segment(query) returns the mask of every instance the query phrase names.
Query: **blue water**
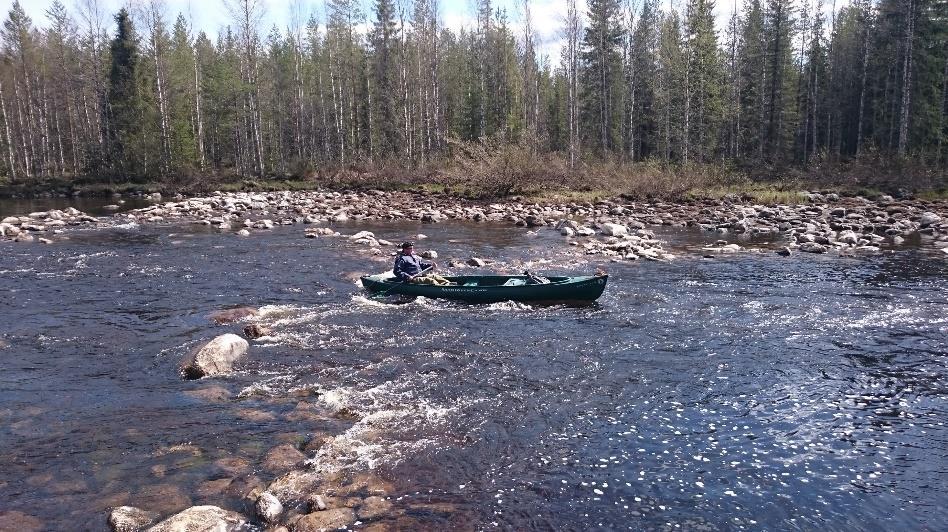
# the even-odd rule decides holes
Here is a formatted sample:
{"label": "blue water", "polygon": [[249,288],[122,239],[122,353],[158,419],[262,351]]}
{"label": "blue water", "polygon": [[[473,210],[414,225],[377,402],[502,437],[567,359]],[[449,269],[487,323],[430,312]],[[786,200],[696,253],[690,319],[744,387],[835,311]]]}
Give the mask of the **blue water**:
{"label": "blue water", "polygon": [[[597,304],[584,308],[542,307],[508,303],[480,306],[423,300],[371,300],[354,282],[358,274],[385,270],[391,261],[336,238],[303,239],[301,227],[283,227],[244,238],[190,226],[138,227],[75,231],[53,246],[0,243],[0,314],[3,318],[0,383],[0,508],[37,516],[50,529],[104,529],[109,506],[126,503],[168,514],[191,504],[216,504],[246,513],[239,486],[277,477],[262,465],[270,448],[289,442],[302,448],[315,437],[336,436],[329,446],[305,451],[322,470],[354,475],[367,471],[390,482],[394,512],[380,521],[409,528],[518,529],[946,529],[948,350],[948,260],[917,246],[857,257],[747,253],[707,260],[692,251],[713,236],[682,230],[660,234],[679,258],[672,262],[613,263],[579,254],[552,231],[456,223],[448,224],[363,224],[337,228],[348,235],[365,228],[395,242],[425,234],[418,247],[438,250],[441,264],[475,255],[495,260],[495,271],[535,270],[548,275],[608,269],[610,285]],[[257,306],[274,335],[252,342],[249,356],[232,376],[196,381],[181,380],[177,367],[190,349],[223,332],[239,332],[243,324],[213,325],[208,313],[237,305]],[[215,385],[224,389],[227,397],[216,403],[191,394]],[[221,479],[232,481],[230,492],[208,488]]]}

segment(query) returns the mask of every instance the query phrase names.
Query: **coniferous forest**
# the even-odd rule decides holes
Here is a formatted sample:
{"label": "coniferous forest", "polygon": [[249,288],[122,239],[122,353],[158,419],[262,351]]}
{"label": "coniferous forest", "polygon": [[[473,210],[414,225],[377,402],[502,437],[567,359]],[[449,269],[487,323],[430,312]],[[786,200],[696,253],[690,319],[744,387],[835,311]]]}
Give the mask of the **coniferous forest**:
{"label": "coniferous forest", "polygon": [[[172,183],[274,178],[327,178],[349,175],[428,176],[453,168],[463,173],[516,171],[515,179],[544,179],[544,172],[568,178],[606,166],[631,175],[643,168],[713,168],[759,176],[826,171],[858,165],[879,170],[890,164],[923,168],[943,179],[948,160],[948,0],[855,0],[841,7],[816,0],[741,0],[724,28],[716,26],[714,0],[685,0],[672,9],[653,0],[587,0],[585,7],[568,0],[559,32],[561,53],[551,58],[540,53],[529,0],[521,3],[516,20],[487,0],[476,0],[476,24],[456,32],[442,25],[437,0],[375,0],[367,11],[355,0],[327,0],[324,16],[311,16],[295,5],[293,20],[264,29],[260,0],[227,0],[231,19],[213,36],[194,28],[186,16],[171,13],[157,0],[136,2],[116,13],[106,13],[96,0],[83,0],[72,10],[55,1],[43,20],[31,20],[17,1],[3,21],[0,90],[0,170],[9,184],[53,178]],[[499,154],[501,164],[483,166]]]}

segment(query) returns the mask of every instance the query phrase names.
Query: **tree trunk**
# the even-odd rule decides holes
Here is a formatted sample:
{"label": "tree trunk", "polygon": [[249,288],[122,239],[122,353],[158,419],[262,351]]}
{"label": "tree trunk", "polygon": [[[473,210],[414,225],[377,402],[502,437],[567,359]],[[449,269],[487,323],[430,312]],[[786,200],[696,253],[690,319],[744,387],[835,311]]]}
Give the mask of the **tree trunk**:
{"label": "tree trunk", "polygon": [[913,43],[914,35],[914,0],[906,0],[907,6],[905,40],[905,47],[903,61],[901,104],[899,121],[898,144],[897,152],[899,157],[905,157],[908,138],[908,127],[911,99],[911,84]]}
{"label": "tree trunk", "polygon": [[4,131],[7,156],[8,170],[11,184],[17,182],[13,145],[6,109],[6,103],[3,94],[2,79],[0,79],[0,119],[2,119]]}

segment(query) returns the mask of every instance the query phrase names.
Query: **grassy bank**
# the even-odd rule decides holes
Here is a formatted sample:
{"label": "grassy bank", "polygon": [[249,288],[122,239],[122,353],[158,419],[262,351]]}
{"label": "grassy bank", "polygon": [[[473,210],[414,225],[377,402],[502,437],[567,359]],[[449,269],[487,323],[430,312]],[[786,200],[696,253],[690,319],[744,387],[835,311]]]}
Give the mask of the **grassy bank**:
{"label": "grassy bank", "polygon": [[516,145],[491,148],[478,144],[465,144],[454,148],[451,157],[435,160],[410,168],[387,162],[365,162],[308,171],[305,175],[274,175],[264,178],[243,178],[234,174],[192,173],[151,181],[110,181],[94,177],[34,179],[26,182],[11,183],[0,178],[0,197],[31,197],[47,195],[132,195],[159,192],[167,196],[176,194],[199,195],[216,191],[286,191],[319,189],[412,191],[489,201],[518,196],[541,202],[585,202],[611,198],[681,200],[700,198],[736,197],[760,203],[798,203],[805,200],[804,190],[825,190],[871,197],[882,194],[911,195],[931,199],[948,197],[948,180],[945,169],[869,158],[844,164],[811,166],[806,171],[761,167],[742,168],[721,164],[668,165],[658,161],[631,163],[615,161],[578,162],[572,170],[562,154],[542,155]]}

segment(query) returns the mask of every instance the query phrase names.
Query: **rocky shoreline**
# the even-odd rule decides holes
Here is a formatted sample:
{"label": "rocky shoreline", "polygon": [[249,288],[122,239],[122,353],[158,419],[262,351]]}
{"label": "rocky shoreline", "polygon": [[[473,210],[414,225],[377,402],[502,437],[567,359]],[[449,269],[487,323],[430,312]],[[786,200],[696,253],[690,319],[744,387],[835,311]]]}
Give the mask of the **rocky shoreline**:
{"label": "rocky shoreline", "polygon": [[[811,193],[807,204],[771,206],[757,205],[734,198],[676,203],[615,201],[591,203],[535,204],[514,199],[506,203],[480,203],[428,195],[376,192],[217,193],[207,197],[161,201],[160,195],[152,197],[155,205],[99,219],[71,208],[7,217],[0,221],[0,241],[53,243],[68,236],[68,228],[106,226],[115,222],[146,224],[201,224],[239,237],[265,233],[277,226],[300,226],[300,238],[343,238],[377,256],[389,256],[394,245],[365,230],[344,237],[337,229],[339,224],[362,221],[415,221],[433,224],[449,220],[505,224],[536,230],[556,231],[563,237],[564,249],[618,261],[675,259],[664,243],[655,237],[654,227],[694,227],[708,234],[709,245],[698,251],[704,255],[741,252],[746,248],[720,239],[727,234],[770,235],[777,244],[769,250],[787,257],[797,252],[814,253],[879,252],[882,245],[897,245],[909,238],[919,238],[923,245],[948,255],[948,201],[898,200],[885,195],[875,199]],[[238,497],[244,504],[243,513],[210,505],[193,506],[172,515],[161,515],[157,508],[115,507],[107,518],[114,531],[239,530],[253,525],[269,531],[313,531],[360,525],[371,530],[412,528],[412,518],[391,498],[397,495],[392,484],[369,471],[351,476],[321,468],[321,460],[337,452],[332,435],[316,434],[304,444],[279,444],[266,454],[263,467],[272,480],[268,482],[253,474],[211,481],[208,491]],[[223,334],[200,347],[181,365],[184,377],[205,379],[209,385],[193,393],[196,399],[220,402],[233,400],[231,392],[212,383],[215,376],[226,375],[253,345],[235,334]],[[268,325],[258,320],[256,309],[244,308],[217,312],[209,318],[216,324],[241,323],[245,337],[251,341],[269,335]],[[485,266],[485,260],[473,256],[451,267]],[[450,514],[450,505],[429,505],[425,511]],[[166,452],[202,452],[178,446]]]}
{"label": "rocky shoreline", "polygon": [[[284,225],[302,225],[306,237],[342,236],[333,226],[352,221],[415,221],[434,223],[450,220],[499,223],[535,229],[546,228],[556,230],[572,245],[589,255],[599,255],[618,260],[670,260],[675,258],[655,236],[654,227],[697,227],[710,234],[709,245],[701,251],[707,255],[742,251],[741,246],[718,240],[725,234],[769,235],[782,244],[776,252],[788,256],[794,252],[823,253],[834,251],[878,252],[882,244],[898,245],[917,233],[925,244],[948,251],[948,201],[905,200],[883,195],[873,200],[858,196],[844,198],[835,193],[808,193],[808,202],[797,205],[758,205],[735,198],[695,200],[675,203],[661,201],[633,202],[619,200],[590,203],[571,202],[556,204],[528,203],[516,197],[505,203],[482,203],[432,195],[382,191],[352,192],[318,191],[314,192],[216,193],[208,197],[188,198],[178,197],[166,202],[157,193],[149,196],[155,205],[115,215],[111,218],[142,224],[197,223],[242,236]],[[96,218],[71,208],[4,218],[0,223],[0,240],[52,243],[68,227],[103,223],[107,218]],[[390,243],[378,240],[369,232],[356,232],[350,239],[383,255]]]}

